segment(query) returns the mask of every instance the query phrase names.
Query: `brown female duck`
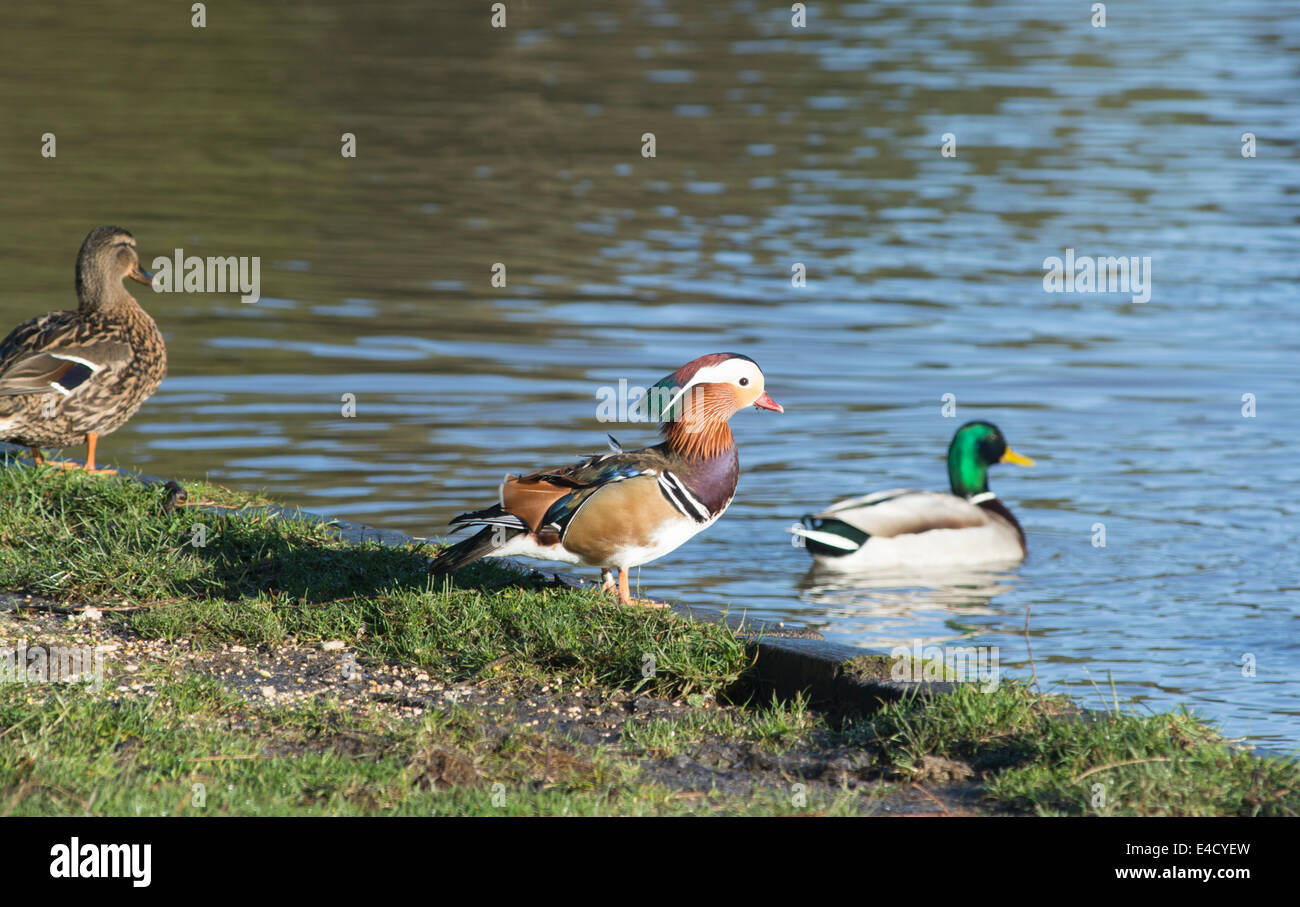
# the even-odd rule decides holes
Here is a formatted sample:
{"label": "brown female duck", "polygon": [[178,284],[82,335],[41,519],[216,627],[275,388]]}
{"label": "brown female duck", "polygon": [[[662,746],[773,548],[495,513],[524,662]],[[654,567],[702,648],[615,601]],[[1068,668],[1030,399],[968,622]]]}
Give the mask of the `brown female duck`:
{"label": "brown female duck", "polygon": [[78,310],[52,312],[20,324],[0,344],[0,439],[29,447],[38,462],[43,460],[39,448],[61,448],[85,442],[89,448],[85,468],[92,472],[112,472],[94,469],[97,438],[122,426],[158,387],[166,373],[166,349],[157,325],[125,288],[123,281],[127,276],[149,286],[152,276],[141,268],[135,240],[129,232],[116,226],[100,226],[89,232],[78,253],[76,283]]}

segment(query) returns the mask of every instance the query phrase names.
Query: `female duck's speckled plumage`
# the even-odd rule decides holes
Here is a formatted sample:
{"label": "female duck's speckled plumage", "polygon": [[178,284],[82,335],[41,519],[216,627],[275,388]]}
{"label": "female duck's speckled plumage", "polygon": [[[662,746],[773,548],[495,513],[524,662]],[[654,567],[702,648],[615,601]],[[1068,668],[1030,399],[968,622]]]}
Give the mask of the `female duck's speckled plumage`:
{"label": "female duck's speckled plumage", "polygon": [[1033,461],[1010,450],[997,426],[978,420],[962,426],[954,435],[947,458],[952,494],[902,489],[879,492],[840,502],[820,512],[806,515],[791,531],[802,539],[818,566],[844,571],[913,568],[1020,560],[1027,553],[1024,532],[1013,514],[987,487],[987,470],[992,463],[1009,462],[1030,466]]}
{"label": "female duck's speckled plumage", "polygon": [[94,469],[94,446],[98,436],[112,432],[124,424],[159,386],[167,369],[165,344],[158,327],[122,284],[126,276],[149,285],[149,275],[141,269],[134,238],[120,227],[100,226],[90,232],[81,246],[77,261],[78,310],[53,312],[22,323],[0,342],[0,439],[32,448],[59,448],[88,442],[87,469]]}
{"label": "female duck's speckled plumage", "polygon": [[729,506],[738,484],[739,456],[727,422],[732,414],[750,405],[782,411],[765,392],[762,373],[751,359],[735,354],[713,354],[690,362],[651,389],[665,392],[661,398],[649,394],[651,416],[664,419],[662,444],[638,450],[617,449],[571,465],[508,478],[500,488],[499,504],[455,518],[452,526],[483,526],[477,534],[441,552],[430,568],[435,573],[450,573],[482,557],[518,555],[603,568],[606,588],[613,589],[612,571],[618,570],[618,598],[630,605],[628,570],[667,554],[716,521]]}

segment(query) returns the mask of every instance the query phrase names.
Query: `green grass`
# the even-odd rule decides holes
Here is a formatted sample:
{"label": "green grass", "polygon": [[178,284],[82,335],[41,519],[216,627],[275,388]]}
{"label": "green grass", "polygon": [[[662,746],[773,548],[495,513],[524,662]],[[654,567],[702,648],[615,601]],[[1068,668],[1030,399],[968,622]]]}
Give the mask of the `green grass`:
{"label": "green grass", "polygon": [[[372,545],[346,546],[324,525],[275,518],[259,511],[215,513],[185,508],[163,513],[163,489],[54,469],[0,468],[0,588],[69,603],[142,607],[123,619],[146,638],[188,639],[201,646],[224,642],[258,645],[340,639],[366,657],[419,665],[450,680],[564,681],[645,690],[661,695],[722,690],[736,683],[748,665],[743,644],[722,627],[687,623],[655,610],[622,608],[593,591],[521,587],[516,573],[488,561],[447,579],[427,575],[428,551]],[[231,499],[231,493],[198,484],[186,485],[190,501]],[[649,655],[656,671],[642,676]]]}
{"label": "green grass", "polygon": [[502,723],[462,707],[439,709],[414,720],[345,708],[328,697],[292,707],[253,707],[213,679],[192,674],[170,677],[158,668],[157,697],[121,700],[89,687],[69,686],[48,697],[30,697],[30,690],[13,684],[0,687],[0,815],[683,815],[700,813],[760,816],[811,812],[831,815],[852,813],[858,796],[846,792],[810,795],[796,808],[785,785],[736,794],[681,792],[642,778],[641,768],[612,749],[580,745],[544,731]]}
{"label": "green grass", "polygon": [[1005,682],[996,693],[982,694],[972,686],[960,686],[954,694],[925,701],[913,698],[887,706],[869,718],[849,723],[841,732],[846,739],[877,749],[889,770],[905,778],[921,775],[927,755],[961,759],[986,776],[985,797],[1010,808],[1046,815],[1300,815],[1300,768],[1294,759],[1262,758],[1231,744],[1209,725],[1184,711],[1147,715],[1124,712],[1117,706],[1106,712],[1083,712],[1061,697],[1038,695],[1022,684]]}
{"label": "green grass", "polygon": [[754,710],[737,711],[697,708],[682,715],[627,723],[623,733],[623,746],[631,752],[648,754],[660,758],[672,757],[692,751],[716,739],[752,742],[767,750],[781,752],[808,742],[811,731],[826,728],[824,719],[809,710],[807,701],[801,696],[785,703],[774,697],[768,705]]}
{"label": "green grass", "polygon": [[[715,814],[850,813],[888,786],[931,785],[935,758],[964,762],[990,811],[1119,815],[1300,815],[1300,769],[1293,760],[1259,758],[1189,714],[1084,713],[1063,697],[1043,696],[1011,681],[988,693],[961,684],[953,695],[896,702],[869,716],[838,718],[812,710],[803,698],[728,706],[728,698],[751,696],[752,658],[728,630],[650,610],[620,607],[591,591],[540,587],[489,561],[448,580],[427,575],[427,549],[343,545],[326,526],[280,519],[240,507],[267,502],[201,484],[186,485],[190,502],[215,502],[221,508],[163,510],[164,489],[58,470],[0,466],[0,591],[27,593],[56,602],[132,608],[107,614],[144,639],[269,648],[341,639],[363,659],[419,667],[438,680],[493,691],[584,688],[673,699],[675,709],[627,719],[615,745],[586,745],[484,710],[446,704],[414,714],[324,695],[290,704],[257,703],[176,661],[151,663],[130,679],[153,682],[148,695],[62,685],[0,684],[0,814]],[[669,759],[718,757],[732,767],[757,751],[771,765],[806,765],[846,756],[864,784],[853,790],[824,784],[795,806],[783,767],[748,794],[673,790],[651,777]]]}
{"label": "green grass", "polygon": [[[326,699],[298,708],[251,708],[211,679],[190,676],[160,684],[157,699],[107,703],[90,688],[68,688],[40,705],[24,701],[21,691],[0,688],[0,724],[8,733],[0,752],[0,814],[185,815],[424,815],[669,814],[689,812],[693,804],[658,786],[635,781],[636,768],[597,750],[579,748],[524,729],[500,730],[465,710],[452,707],[413,721],[353,713]],[[735,809],[764,809],[762,802],[735,805]]]}

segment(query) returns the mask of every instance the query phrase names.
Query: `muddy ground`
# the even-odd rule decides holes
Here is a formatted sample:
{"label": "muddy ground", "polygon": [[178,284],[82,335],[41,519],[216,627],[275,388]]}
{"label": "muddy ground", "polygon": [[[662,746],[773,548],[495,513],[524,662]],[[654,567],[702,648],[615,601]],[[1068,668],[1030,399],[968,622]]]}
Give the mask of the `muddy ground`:
{"label": "muddy ground", "polygon": [[855,808],[865,815],[987,815],[994,811],[980,801],[978,781],[965,763],[934,759],[920,781],[883,777],[870,750],[837,745],[829,731],[813,731],[807,745],[776,753],[749,741],[710,736],[687,754],[664,757],[628,749],[621,740],[626,722],[679,715],[701,708],[736,709],[713,701],[659,699],[622,690],[590,689],[571,691],[545,686],[508,690],[490,682],[448,684],[411,665],[377,663],[357,655],[340,641],[261,648],[227,644],[201,649],[186,639],[171,641],[143,639],[101,610],[60,608],[31,598],[0,594],[0,645],[87,647],[104,653],[105,685],[110,699],[148,698],[157,695],[146,668],[155,666],[206,674],[245,699],[252,708],[291,705],[321,696],[335,696],[344,708],[411,721],[429,710],[456,704],[472,709],[499,736],[520,729],[542,733],[554,741],[557,759],[579,757],[583,746],[598,747],[639,764],[644,780],[657,782],[687,798],[716,791],[743,797],[762,789],[789,791],[793,783],[804,783],[810,804],[847,790],[856,792]]}

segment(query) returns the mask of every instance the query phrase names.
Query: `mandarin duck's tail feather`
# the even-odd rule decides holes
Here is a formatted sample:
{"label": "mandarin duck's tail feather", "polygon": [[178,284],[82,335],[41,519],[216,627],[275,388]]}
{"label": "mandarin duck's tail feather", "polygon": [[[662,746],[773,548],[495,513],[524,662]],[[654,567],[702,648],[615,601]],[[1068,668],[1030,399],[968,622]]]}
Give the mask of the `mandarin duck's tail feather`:
{"label": "mandarin duck's tail feather", "polygon": [[441,551],[429,566],[429,572],[438,575],[451,573],[482,558],[499,546],[494,536],[494,530],[490,527],[486,527],[475,535]]}
{"label": "mandarin duck's tail feather", "polygon": [[527,527],[519,518],[507,513],[498,504],[490,508],[457,516],[450,523],[458,529],[470,526],[482,526],[482,530],[470,537],[441,551],[430,565],[429,572],[436,574],[451,573],[474,562],[500,548],[517,536],[527,531]]}

